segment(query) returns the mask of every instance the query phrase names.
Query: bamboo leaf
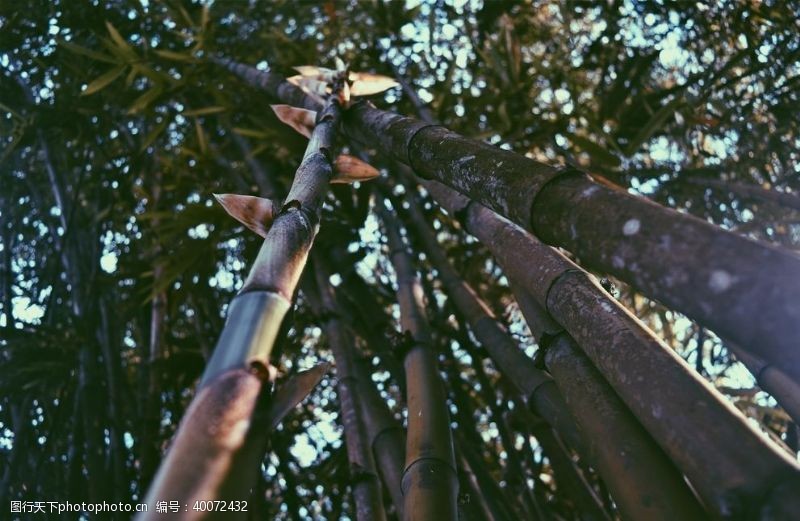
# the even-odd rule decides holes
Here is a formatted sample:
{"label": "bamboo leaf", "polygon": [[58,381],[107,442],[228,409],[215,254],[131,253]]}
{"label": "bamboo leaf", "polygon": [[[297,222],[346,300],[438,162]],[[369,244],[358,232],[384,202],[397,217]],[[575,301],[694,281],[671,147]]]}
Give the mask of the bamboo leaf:
{"label": "bamboo leaf", "polygon": [[387,76],[369,73],[357,72],[359,73],[350,73],[349,79],[352,83],[351,92],[352,96],[365,96],[377,94],[385,91],[391,88],[399,86],[398,82]]}
{"label": "bamboo leaf", "polygon": [[74,43],[62,40],[58,40],[58,45],[70,51],[75,54],[85,56],[98,61],[102,61],[108,63],[116,64],[118,62],[112,57],[107,55],[87,48]]}
{"label": "bamboo leaf", "polygon": [[605,149],[604,147],[585,137],[572,134],[568,136],[571,142],[580,149],[589,154],[592,160],[600,164],[616,167],[620,166],[621,162],[619,157]]}
{"label": "bamboo leaf", "polygon": [[206,154],[207,150],[207,139],[198,118],[195,118],[194,121],[195,129],[197,137],[200,150],[202,154]]}
{"label": "bamboo leaf", "polygon": [[181,115],[188,117],[199,116],[203,116],[225,112],[229,108],[222,106],[211,106],[185,111]]}
{"label": "bamboo leaf", "polygon": [[657,132],[658,132],[684,102],[683,97],[678,96],[655,112],[648,122],[639,132],[626,147],[626,152],[628,156],[632,155]]}
{"label": "bamboo leaf", "polygon": [[144,140],[140,148],[140,152],[146,150],[161,134],[166,128],[169,122],[165,119],[151,131],[147,135]]}
{"label": "bamboo leaf", "polygon": [[254,138],[259,139],[265,139],[270,136],[265,132],[253,129],[242,128],[238,127],[234,127],[233,130],[236,133],[240,135]]}
{"label": "bamboo leaf", "polygon": [[120,76],[124,71],[126,67],[125,65],[120,65],[108,71],[88,84],[86,89],[81,94],[81,96],[85,96],[93,94],[99,91],[107,86]]}
{"label": "bamboo leaf", "polygon": [[156,99],[161,95],[163,88],[161,85],[156,85],[137,98],[128,110],[128,114],[133,114],[144,110]]}
{"label": "bamboo leaf", "polygon": [[353,156],[343,154],[338,156],[334,162],[334,167],[335,173],[330,183],[352,183],[356,181],[365,181],[379,177],[380,172],[369,164]]}
{"label": "bamboo leaf", "polygon": [[122,53],[127,56],[132,58],[136,58],[136,54],[134,50],[110,22],[106,21],[105,23],[110,36],[113,41]]}
{"label": "bamboo leaf", "polygon": [[272,110],[280,121],[289,126],[307,138],[310,138],[312,131],[316,124],[317,113],[309,110],[292,107],[288,105],[271,105]]}
{"label": "bamboo leaf", "polygon": [[153,50],[154,54],[163,58],[170,60],[184,62],[195,62],[198,60],[189,54],[184,54],[168,50]]}
{"label": "bamboo leaf", "polygon": [[228,214],[254,232],[262,237],[266,237],[268,231],[273,221],[280,209],[280,205],[269,199],[246,195],[230,194],[213,194],[215,198],[223,207]]}

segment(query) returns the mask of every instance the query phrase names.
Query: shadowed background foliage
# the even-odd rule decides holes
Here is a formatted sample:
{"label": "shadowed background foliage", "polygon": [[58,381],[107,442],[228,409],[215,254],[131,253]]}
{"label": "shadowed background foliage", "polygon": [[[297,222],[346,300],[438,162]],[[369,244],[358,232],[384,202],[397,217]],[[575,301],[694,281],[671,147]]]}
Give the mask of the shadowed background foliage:
{"label": "shadowed background foliage", "polygon": [[[550,164],[575,164],[628,190],[752,238],[796,250],[800,241],[800,139],[797,121],[800,44],[797,5],[780,2],[689,3],[460,1],[256,2],[85,2],[13,0],[0,4],[0,490],[3,500],[133,501],[142,498],[166,444],[177,426],[224,321],[226,306],[240,285],[261,241],[213,204],[212,193],[283,193],[302,156],[306,141],[275,119],[268,98],[204,59],[220,51],[236,61],[289,74],[293,65],[330,64],[339,55],[354,68],[394,76],[407,85],[372,100],[381,107],[436,118],[451,129]],[[426,256],[414,256],[430,298],[429,311],[454,423],[480,483],[495,481],[534,491],[532,502],[549,515],[576,519],[575,500],[561,493],[546,436],[529,436],[506,425],[510,389],[450,304]],[[326,254],[351,328],[385,400],[402,420],[402,383],[389,376],[399,359],[387,347],[399,346],[396,280],[368,186],[335,185],[328,198],[316,247]],[[283,422],[265,459],[255,512],[271,519],[352,518],[353,508],[333,375],[328,376],[309,399]],[[648,299],[622,282],[605,278],[614,295],[771,436],[798,451],[798,429],[713,333]],[[528,356],[538,351],[503,275],[486,249],[429,203],[424,212],[457,270],[505,322]],[[301,293],[282,347],[279,370],[286,375],[332,357],[319,317]],[[527,501],[498,489],[496,501],[511,517],[525,511]]]}

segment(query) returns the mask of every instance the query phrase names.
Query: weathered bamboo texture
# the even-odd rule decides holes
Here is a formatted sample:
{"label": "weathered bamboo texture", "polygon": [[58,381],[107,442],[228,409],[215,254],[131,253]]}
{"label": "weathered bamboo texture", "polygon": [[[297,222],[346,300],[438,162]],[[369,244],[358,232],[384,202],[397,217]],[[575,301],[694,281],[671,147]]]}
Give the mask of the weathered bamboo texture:
{"label": "weathered bamboo texture", "polygon": [[431,263],[438,273],[438,277],[457,310],[461,313],[475,336],[504,375],[511,381],[530,410],[543,419],[566,439],[571,447],[580,452],[582,443],[575,424],[568,412],[564,401],[550,375],[536,367],[532,359],[525,355],[503,326],[498,321],[490,309],[478,296],[471,286],[464,281],[455,270],[433,234],[427,221],[421,212],[415,196],[407,196],[409,223],[413,228],[415,236],[420,240]]}
{"label": "weathered bamboo texture", "polygon": [[[360,103],[346,112],[344,129],[350,137],[413,167],[421,176],[442,182],[535,233],[544,242],[569,249],[588,266],[623,279],[646,294],[683,313],[771,363],[799,382],[800,376],[800,258],[790,252],[741,237],[703,221],[600,184],[575,169],[554,168],[509,151],[466,138],[437,125],[394,114]],[[316,109],[315,102],[279,76],[219,57],[214,61],[285,103]]]}
{"label": "weathered bamboo texture", "polygon": [[713,388],[692,371],[679,357],[596,283],[586,272],[518,226],[481,205],[436,182],[425,182],[425,187],[444,208],[461,219],[463,226],[490,249],[515,287],[526,288],[548,314],[568,331],[644,427],[691,482],[708,508],[719,517],[738,515],[755,517],[779,505],[788,508],[800,499],[798,464],[758,431]]}
{"label": "weathered bamboo texture", "polygon": [[383,504],[381,486],[362,419],[363,414],[358,391],[358,377],[355,370],[356,356],[354,341],[339,318],[336,299],[319,255],[312,254],[316,288],[310,282],[305,288],[313,291],[304,291],[317,316],[319,316],[335,361],[337,380],[337,391],[349,463],[352,493],[356,507],[356,517],[359,521],[386,520]]}
{"label": "weathered bamboo texture", "polygon": [[[150,511],[140,519],[157,518],[155,503],[160,500],[176,500],[183,504],[219,499],[246,500],[257,475],[266,445],[268,428],[256,420],[256,414],[266,407],[259,407],[269,376],[270,355],[283,319],[290,307],[294,292],[318,228],[322,202],[332,175],[331,154],[340,113],[337,101],[332,98],[320,115],[284,205],[268,232],[261,249],[240,292],[231,302],[228,319],[198,388],[198,393],[186,413],[166,457],[163,461],[146,498]],[[181,520],[208,517],[210,513],[190,509],[180,514]],[[281,406],[273,402],[270,407]]]}
{"label": "weathered bamboo texture", "polygon": [[448,408],[441,378],[437,370],[437,359],[432,347],[430,331],[425,312],[424,293],[411,258],[401,237],[394,217],[380,202],[377,207],[384,225],[392,263],[396,272],[401,319],[401,328],[408,342],[404,358],[406,378],[408,419],[405,468],[402,481],[402,488],[404,496],[403,519],[408,521],[457,520],[457,506],[458,484]]}
{"label": "weathered bamboo texture", "polygon": [[[585,358],[577,352],[573,340],[563,333],[548,347],[548,367],[556,378],[557,390],[551,376],[536,368],[532,360],[522,352],[476,294],[457,274],[436,240],[412,196],[405,199],[409,202],[408,215],[416,233],[455,305],[468,321],[475,336],[487,350],[503,372],[519,387],[524,397],[529,398],[529,407],[557,430],[560,425],[565,434],[574,436],[571,422],[560,417],[571,411],[583,432],[581,447],[604,479],[624,519],[650,519],[655,520],[700,519],[706,516],[684,481],[683,477]],[[545,406],[540,413],[535,406],[537,389]],[[536,338],[542,338],[542,331],[532,325]],[[559,388],[567,399],[565,404]]]}

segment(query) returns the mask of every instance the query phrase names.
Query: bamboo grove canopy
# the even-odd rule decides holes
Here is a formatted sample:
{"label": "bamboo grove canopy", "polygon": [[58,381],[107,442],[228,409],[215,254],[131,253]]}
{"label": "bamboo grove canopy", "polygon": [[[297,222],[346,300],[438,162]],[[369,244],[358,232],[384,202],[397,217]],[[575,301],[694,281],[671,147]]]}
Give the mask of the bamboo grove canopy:
{"label": "bamboo grove canopy", "polygon": [[438,1],[84,2],[10,0],[0,4],[0,493],[4,509],[15,502],[21,520],[34,502],[148,504],[142,519],[157,519],[176,505],[184,518],[489,520],[796,519],[800,510],[800,164],[797,114],[800,46],[799,6],[781,2],[634,2]]}

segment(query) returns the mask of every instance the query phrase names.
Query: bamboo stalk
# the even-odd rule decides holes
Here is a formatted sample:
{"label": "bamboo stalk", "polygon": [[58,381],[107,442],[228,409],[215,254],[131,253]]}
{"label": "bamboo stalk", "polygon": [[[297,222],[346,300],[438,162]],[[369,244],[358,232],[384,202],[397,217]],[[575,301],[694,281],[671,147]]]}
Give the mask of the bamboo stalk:
{"label": "bamboo stalk", "polygon": [[674,520],[700,520],[707,516],[680,474],[669,459],[650,437],[581,352],[569,336],[563,333],[548,345],[545,357],[548,369],[553,373],[587,442],[590,457],[609,489],[623,519]]}
{"label": "bamboo stalk", "polygon": [[574,507],[579,513],[579,518],[584,521],[609,521],[610,517],[603,509],[601,501],[594,490],[584,477],[579,471],[560,439],[554,434],[550,428],[543,424],[532,428],[532,432],[542,449],[545,455],[549,460],[552,467],[560,500],[574,502]]}
{"label": "bamboo stalk", "polygon": [[398,513],[398,517],[402,517],[403,502],[402,481],[404,467],[406,438],[404,429],[394,418],[375,387],[371,382],[370,373],[364,360],[357,360],[355,366],[357,377],[356,383],[363,413],[364,424],[369,442],[378,470]]}
{"label": "bamboo stalk", "polygon": [[[282,322],[288,310],[318,227],[322,202],[332,175],[331,154],[340,115],[338,101],[332,96],[319,116],[301,164],[296,173],[285,203],[268,232],[261,249],[240,292],[231,302],[228,319],[215,350],[198,387],[198,393],[186,413],[166,458],[162,463],[145,500],[151,508],[141,519],[154,519],[156,515],[155,503],[159,500],[174,500],[191,505],[196,500],[245,500],[255,479],[266,445],[266,428],[254,421],[269,378],[269,360]],[[180,516],[186,519],[200,518],[207,514],[189,509]],[[232,472],[234,462],[242,465],[236,472]]]}
{"label": "bamboo stalk", "polygon": [[422,243],[430,261],[439,274],[439,279],[445,287],[455,306],[465,318],[475,336],[506,377],[513,383],[529,408],[555,428],[564,437],[569,440],[570,446],[579,450],[582,442],[573,421],[567,412],[567,408],[550,375],[536,367],[532,359],[525,355],[506,330],[497,320],[487,305],[479,298],[474,290],[458,275],[430,229],[429,224],[422,214],[417,200],[414,196],[404,199],[409,202],[408,214],[415,233]]}
{"label": "bamboo stalk", "polygon": [[[413,167],[421,176],[442,182],[535,233],[545,242],[569,249],[593,269],[613,274],[669,307],[676,309],[778,366],[786,368],[787,375],[800,381],[800,286],[800,260],[789,252],[735,235],[703,221],[600,184],[576,169],[558,169],[495,147],[463,137],[444,128],[379,110],[360,102],[345,114],[345,129],[350,137]],[[214,60],[257,87],[290,104],[315,109],[313,101],[274,73],[267,73],[224,59]]]}
{"label": "bamboo stalk", "polygon": [[457,516],[457,475],[446,398],[431,345],[431,338],[424,307],[422,287],[392,214],[378,205],[378,210],[384,224],[391,257],[397,277],[398,297],[401,313],[401,326],[410,343],[404,358],[406,377],[408,412],[408,427],[406,449],[406,460],[402,483],[404,497],[403,518],[407,520],[455,520]]}
{"label": "bamboo stalk", "polygon": [[774,397],[796,424],[800,426],[800,383],[792,379],[781,369],[749,353],[731,341],[724,344],[754,376],[760,388]]}
{"label": "bamboo stalk", "polygon": [[319,255],[315,255],[314,262],[315,286],[309,282],[306,294],[317,315],[323,317],[323,327],[336,364],[337,380],[337,390],[349,461],[352,492],[356,507],[356,516],[359,521],[386,520],[381,491],[381,485],[375,467],[375,463],[367,438],[366,430],[363,424],[363,409],[360,405],[361,399],[358,392],[358,377],[355,370],[356,356],[353,340],[345,329],[337,313],[339,307],[323,266],[323,260]]}
{"label": "bamboo stalk", "polygon": [[798,487],[798,466],[783,451],[763,437],[715,390],[699,377],[671,350],[661,342],[640,322],[623,308],[581,269],[522,229],[483,206],[474,203],[437,183],[428,182],[425,187],[451,214],[459,216],[466,229],[484,243],[497,259],[514,286],[528,289],[542,308],[569,332],[641,423],[691,481],[708,508],[720,515],[760,509],[780,479],[787,479],[790,487]]}

